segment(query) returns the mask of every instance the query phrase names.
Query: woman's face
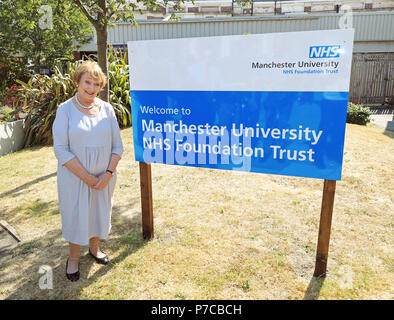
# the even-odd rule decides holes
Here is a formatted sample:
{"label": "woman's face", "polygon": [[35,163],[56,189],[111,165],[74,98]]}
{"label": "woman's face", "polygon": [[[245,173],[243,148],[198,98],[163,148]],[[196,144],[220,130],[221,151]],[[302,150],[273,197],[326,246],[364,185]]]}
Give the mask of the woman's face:
{"label": "woman's face", "polygon": [[90,103],[94,101],[94,100],[101,88],[100,87],[100,82],[96,79],[92,78],[89,73],[85,72],[81,77],[79,82],[78,85],[78,96],[81,100],[87,102],[85,103]]}

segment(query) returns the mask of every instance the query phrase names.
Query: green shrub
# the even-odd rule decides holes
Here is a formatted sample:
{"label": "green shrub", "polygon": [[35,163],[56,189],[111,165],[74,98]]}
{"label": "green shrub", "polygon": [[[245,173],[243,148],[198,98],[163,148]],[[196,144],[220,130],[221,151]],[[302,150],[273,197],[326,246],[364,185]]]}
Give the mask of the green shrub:
{"label": "green shrub", "polygon": [[[20,108],[28,113],[25,120],[25,135],[24,148],[35,145],[52,144],[52,126],[56,115],[57,107],[63,102],[73,97],[76,92],[76,88],[72,80],[72,75],[77,67],[82,61],[68,62],[63,66],[55,66],[54,73],[51,77],[36,74],[31,77],[27,83],[17,80],[22,87],[19,97],[23,102]],[[131,106],[129,92],[129,74],[126,53],[117,52],[111,48],[109,55],[109,62],[108,67],[109,75],[110,97],[110,102],[114,109],[120,127],[131,125]]]}
{"label": "green shrub", "polygon": [[347,112],[347,123],[357,124],[361,125],[365,125],[371,121],[370,117],[372,113],[371,112],[368,107],[363,107],[362,105],[358,104],[354,104],[350,102],[348,105]]}
{"label": "green shrub", "polygon": [[[16,79],[19,79],[23,81],[28,81],[31,75],[28,69],[25,59],[16,57],[4,57],[0,55],[0,92],[5,92],[7,88],[10,88],[15,85]],[[0,98],[4,99],[4,96],[0,97]],[[2,104],[5,105],[5,103]]]}
{"label": "green shrub", "polygon": [[16,118],[11,114],[13,110],[9,107],[8,106],[1,108],[0,109],[0,123],[7,122],[11,122],[16,120]]}
{"label": "green shrub", "polygon": [[3,106],[7,106],[13,108],[17,107],[15,105],[15,104],[17,100],[17,96],[19,91],[18,86],[15,84],[14,84],[9,88],[4,89],[6,90],[1,91],[0,96],[0,107]]}

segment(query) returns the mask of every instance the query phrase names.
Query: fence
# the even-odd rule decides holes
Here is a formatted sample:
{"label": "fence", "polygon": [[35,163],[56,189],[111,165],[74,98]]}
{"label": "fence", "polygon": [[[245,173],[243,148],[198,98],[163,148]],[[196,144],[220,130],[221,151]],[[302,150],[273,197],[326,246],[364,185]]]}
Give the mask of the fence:
{"label": "fence", "polygon": [[351,76],[349,95],[349,100],[355,103],[365,104],[369,106],[375,106],[379,105],[390,106],[394,106],[394,53],[380,53],[376,54],[370,53],[354,53],[353,58]]}

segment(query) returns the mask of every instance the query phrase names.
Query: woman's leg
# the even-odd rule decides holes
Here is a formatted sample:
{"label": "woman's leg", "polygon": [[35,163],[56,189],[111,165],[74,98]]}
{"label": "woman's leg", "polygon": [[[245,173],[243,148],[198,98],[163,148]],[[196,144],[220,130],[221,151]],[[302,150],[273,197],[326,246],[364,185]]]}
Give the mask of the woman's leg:
{"label": "woman's leg", "polygon": [[89,245],[91,253],[98,258],[104,258],[106,255],[100,251],[99,246],[99,237],[91,237],[89,241]]}
{"label": "woman's leg", "polygon": [[74,273],[78,271],[79,256],[80,250],[80,245],[74,244],[70,242],[69,243],[69,255],[68,262],[67,273],[71,274]]}

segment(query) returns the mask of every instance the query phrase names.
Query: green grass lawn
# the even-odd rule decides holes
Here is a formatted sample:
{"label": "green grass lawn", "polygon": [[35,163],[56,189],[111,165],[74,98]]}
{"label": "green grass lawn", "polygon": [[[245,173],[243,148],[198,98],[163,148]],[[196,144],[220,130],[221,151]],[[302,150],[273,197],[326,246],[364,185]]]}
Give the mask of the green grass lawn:
{"label": "green grass lawn", "polygon": [[[328,275],[324,281],[312,278],[314,267],[323,182],[322,180],[153,164],[152,172],[155,238],[149,242],[142,239],[139,175],[138,163],[134,161],[132,142],[132,128],[121,131],[126,151],[118,167],[118,180],[115,194],[111,233],[107,240],[102,242],[102,248],[109,256],[111,263],[105,266],[95,264],[88,254],[87,247],[81,248],[81,279],[73,284],[65,278],[65,266],[68,253],[68,244],[61,236],[61,221],[57,200],[56,170],[57,162],[51,147],[37,147],[0,157],[0,219],[5,220],[17,230],[23,241],[0,258],[0,299],[344,299],[393,299],[394,267],[393,252],[394,174],[394,136],[372,126],[347,125],[342,180],[337,183],[328,265]],[[53,290],[39,289],[39,267],[45,264],[53,268]]]}

